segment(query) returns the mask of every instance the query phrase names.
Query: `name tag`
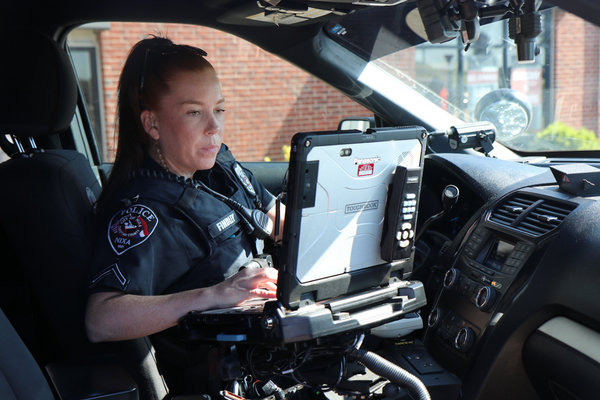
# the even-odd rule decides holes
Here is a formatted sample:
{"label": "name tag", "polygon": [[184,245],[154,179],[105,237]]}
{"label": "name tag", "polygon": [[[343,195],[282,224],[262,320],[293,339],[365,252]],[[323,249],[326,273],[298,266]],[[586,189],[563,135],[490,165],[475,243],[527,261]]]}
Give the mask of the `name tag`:
{"label": "name tag", "polygon": [[208,226],[209,233],[213,239],[228,231],[233,227],[237,227],[239,220],[238,216],[233,210],[231,212],[217,221],[212,224]]}

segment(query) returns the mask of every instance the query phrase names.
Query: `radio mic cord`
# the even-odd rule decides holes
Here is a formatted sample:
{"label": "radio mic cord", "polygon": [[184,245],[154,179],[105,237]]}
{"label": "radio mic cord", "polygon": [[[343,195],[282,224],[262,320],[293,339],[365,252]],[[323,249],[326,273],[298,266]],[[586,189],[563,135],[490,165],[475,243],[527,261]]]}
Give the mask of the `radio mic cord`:
{"label": "radio mic cord", "polygon": [[248,233],[252,234],[259,239],[265,239],[269,237],[273,230],[273,222],[263,211],[256,209],[249,209],[236,201],[217,192],[210,188],[200,181],[195,181],[197,187],[211,194],[238,212],[247,225]]}

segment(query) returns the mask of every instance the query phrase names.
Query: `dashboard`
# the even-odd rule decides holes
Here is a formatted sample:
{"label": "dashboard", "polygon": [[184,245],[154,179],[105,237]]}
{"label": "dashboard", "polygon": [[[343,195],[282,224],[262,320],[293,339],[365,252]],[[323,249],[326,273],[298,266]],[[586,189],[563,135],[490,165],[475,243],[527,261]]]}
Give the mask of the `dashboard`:
{"label": "dashboard", "polygon": [[428,227],[417,247],[414,277],[425,282],[429,304],[422,314],[427,326],[421,339],[429,355],[445,369],[460,379],[462,398],[504,398],[525,399],[548,398],[588,398],[590,390],[599,390],[594,374],[600,373],[600,357],[589,355],[588,345],[600,345],[600,302],[597,298],[597,288],[600,278],[598,263],[600,259],[600,204],[598,197],[577,195],[561,189],[549,168],[462,154],[434,154],[426,156],[423,178],[423,188],[419,210],[419,225],[441,209],[440,196],[445,185],[454,184],[460,191],[459,202],[438,222]]}

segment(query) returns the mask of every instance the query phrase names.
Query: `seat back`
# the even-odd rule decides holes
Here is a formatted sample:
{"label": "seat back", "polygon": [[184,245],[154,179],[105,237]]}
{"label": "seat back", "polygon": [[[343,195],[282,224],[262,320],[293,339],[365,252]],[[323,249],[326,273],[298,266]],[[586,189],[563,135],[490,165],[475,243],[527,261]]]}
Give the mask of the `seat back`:
{"label": "seat back", "polygon": [[[0,263],[0,272],[11,277],[7,284],[20,289],[10,297],[5,294],[0,282],[0,307],[7,310],[7,316],[27,343],[33,355],[40,364],[100,353],[115,353],[138,384],[141,399],[162,399],[167,395],[153,356],[153,350],[147,339],[94,345],[87,340],[84,322],[88,268],[92,255],[97,229],[92,205],[102,189],[86,157],[75,150],[52,149],[43,151],[34,150],[26,154],[16,154],[0,165],[0,239],[4,238],[0,244],[0,255],[13,254],[12,261]],[[10,62],[4,61],[0,65],[0,134],[10,134],[20,142],[55,136],[68,129],[73,118],[77,101],[77,84],[68,56],[54,40],[42,33],[30,31],[13,31],[0,34],[0,41],[4,54],[10,55]]]}
{"label": "seat back", "polygon": [[34,359],[0,308],[0,354],[3,354],[0,358],[0,398],[7,400],[27,400],[31,399],[42,400],[53,400],[54,398],[50,388],[42,372]]}

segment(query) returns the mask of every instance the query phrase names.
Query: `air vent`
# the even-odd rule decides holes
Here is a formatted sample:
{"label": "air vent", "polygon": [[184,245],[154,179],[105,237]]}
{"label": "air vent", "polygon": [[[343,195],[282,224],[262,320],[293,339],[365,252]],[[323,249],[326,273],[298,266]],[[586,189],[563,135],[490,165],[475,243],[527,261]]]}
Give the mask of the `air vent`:
{"label": "air vent", "polygon": [[510,226],[521,214],[536,202],[535,198],[518,195],[509,198],[499,205],[492,213],[490,217],[490,220],[500,225]]}
{"label": "air vent", "polygon": [[566,217],[569,213],[575,209],[576,205],[524,194],[518,194],[505,200],[494,210],[490,216],[489,220],[500,225],[509,226],[533,236],[540,236],[551,231],[559,225]]}
{"label": "air vent", "polygon": [[558,226],[576,206],[560,202],[548,200],[544,200],[540,203],[517,224],[516,229],[523,231],[535,236],[539,236],[549,232]]}

